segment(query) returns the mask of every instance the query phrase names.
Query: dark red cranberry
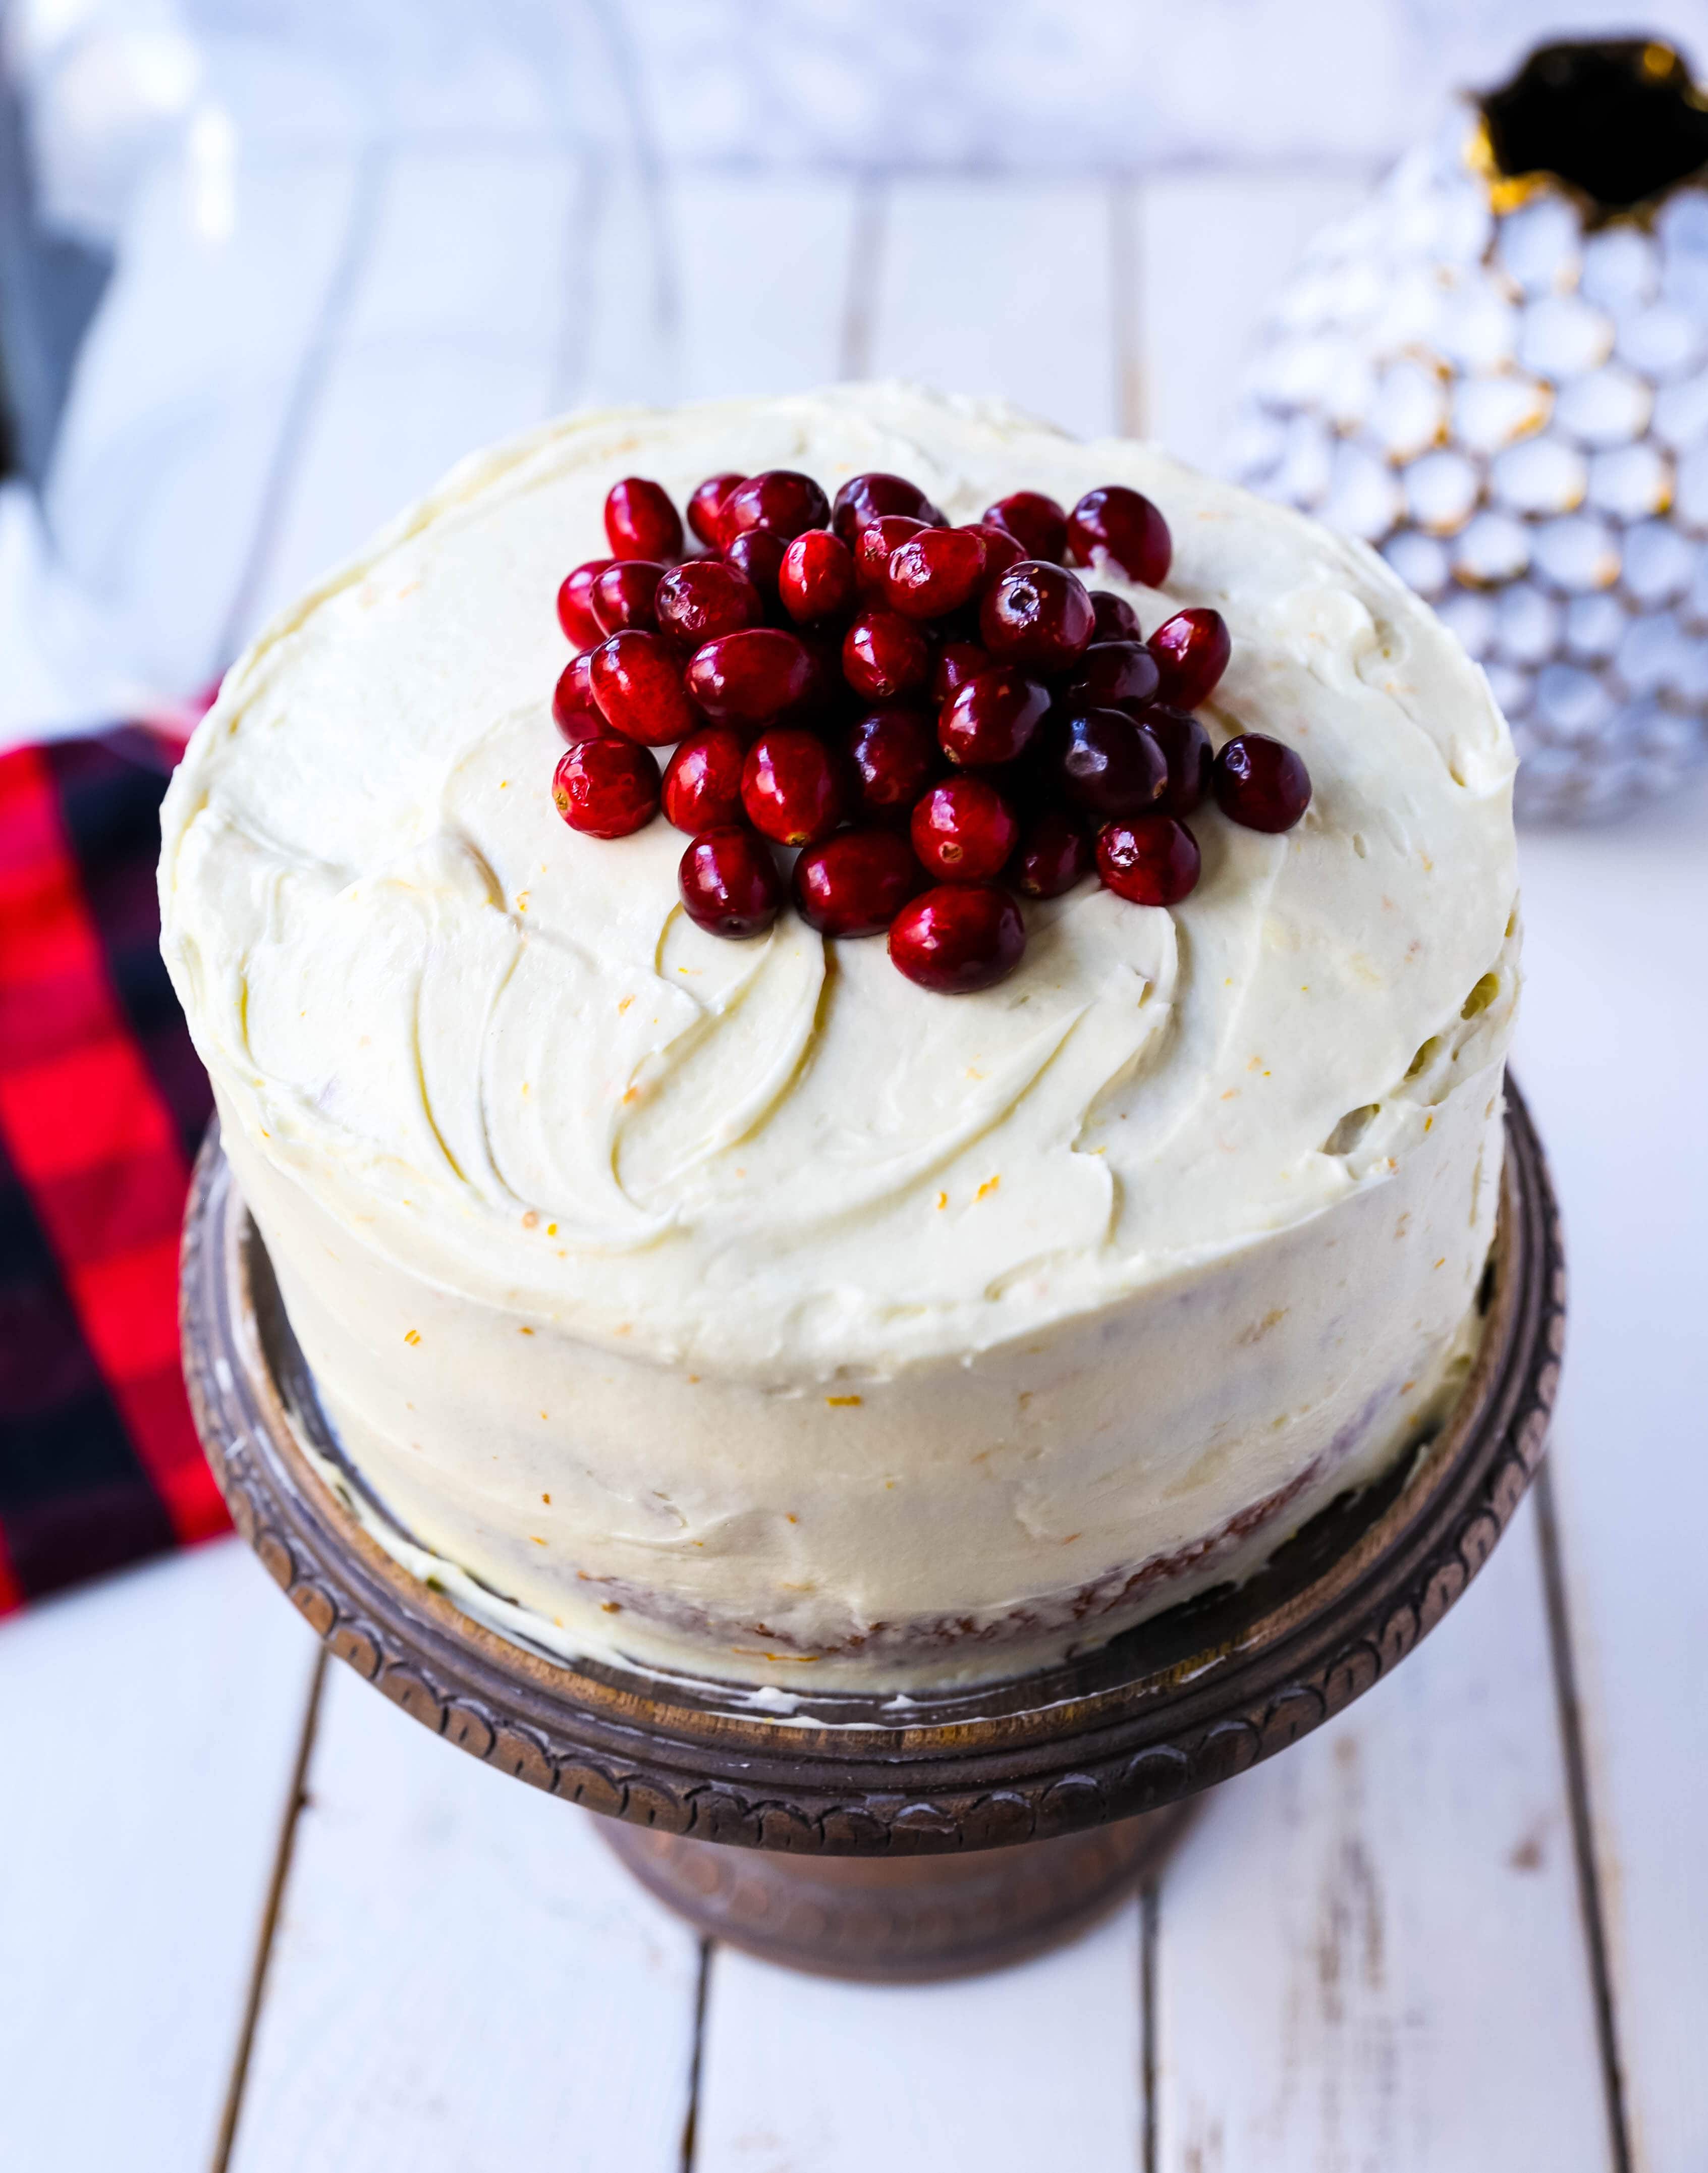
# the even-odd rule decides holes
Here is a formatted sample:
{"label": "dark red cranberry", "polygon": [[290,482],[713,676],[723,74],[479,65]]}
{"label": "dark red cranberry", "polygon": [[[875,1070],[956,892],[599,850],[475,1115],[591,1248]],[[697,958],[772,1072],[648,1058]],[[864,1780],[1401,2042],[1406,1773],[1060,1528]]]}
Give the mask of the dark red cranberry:
{"label": "dark red cranberry", "polygon": [[986,509],[984,522],[1011,536],[1021,547],[1024,558],[1059,564],[1063,561],[1068,533],[1068,519],[1059,504],[1044,493],[1024,490],[1006,496]]}
{"label": "dark red cranberry", "polygon": [[727,537],[731,539],[757,528],[775,535],[784,543],[808,529],[827,526],[831,510],[822,489],[809,476],[795,472],[778,469],[752,476],[734,488],[720,505],[719,518]]}
{"label": "dark red cranberry", "polygon": [[1096,851],[1099,878],[1107,888],[1133,903],[1157,907],[1171,906],[1187,897],[1197,885],[1200,871],[1200,852],[1192,833],[1182,822],[1163,814],[1150,814],[1129,821],[1110,822],[1099,831]]}
{"label": "dark red cranberry", "polygon": [[554,723],[563,739],[572,746],[587,738],[608,734],[610,728],[596,704],[592,691],[586,656],[575,658],[559,677],[554,689],[552,705]]}
{"label": "dark red cranberry", "polygon": [[1009,866],[1009,879],[1026,895],[1042,899],[1053,898],[1071,890],[1091,870],[1094,860],[1091,844],[1084,831],[1060,809],[1047,808],[1033,818],[1023,831],[1021,844]]}
{"label": "dark red cranberry", "polygon": [[940,711],[938,725],[940,743],[951,761],[963,767],[995,766],[1016,760],[1034,740],[1051,705],[1049,690],[1013,666],[995,666],[966,684]]}
{"label": "dark red cranberry", "polygon": [[905,541],[926,531],[926,525],[910,515],[890,515],[878,517],[858,531],[851,545],[858,591],[862,597],[881,602],[886,601],[886,580],[891,556]]}
{"label": "dark red cranberry", "polygon": [[1056,566],[1033,560],[1021,560],[1006,572],[985,592],[980,608],[980,635],[984,645],[999,661],[1032,665],[1045,671],[1064,670],[1075,662],[1091,644],[1094,620],[1089,595],[1076,576]]}
{"label": "dark red cranberry", "polygon": [[849,628],[842,648],[842,670],[849,684],[865,701],[886,702],[925,686],[931,673],[931,649],[924,635],[912,622],[881,606],[863,612]]}
{"label": "dark red cranberry", "polygon": [[1156,698],[1160,677],[1156,661],[1144,644],[1134,642],[1093,643],[1085,652],[1064,691],[1064,700],[1075,706],[1140,709]]}
{"label": "dark red cranberry", "polygon": [[779,580],[779,596],[791,620],[805,625],[843,617],[853,610],[855,596],[855,569],[850,550],[833,532],[815,528],[796,537],[787,545],[781,564]]}
{"label": "dark red cranberry", "polygon": [[672,560],[682,554],[684,539],[682,519],[669,496],[657,482],[630,477],[615,483],[607,495],[605,506],[605,526],[613,556],[620,559]]}
{"label": "dark red cranberry", "polygon": [[940,752],[932,721],[919,710],[890,704],[868,711],[850,728],[847,743],[853,768],[854,795],[859,811],[870,819],[894,824],[905,822],[915,801],[941,770]]}
{"label": "dark red cranberry", "polygon": [[554,693],[554,708],[561,708],[566,712],[596,706],[590,671],[590,651],[571,659],[558,678]]}
{"label": "dark red cranberry", "polygon": [[970,681],[991,668],[992,660],[981,644],[968,640],[947,642],[939,652],[934,667],[929,689],[932,700],[940,705],[953,699]]}
{"label": "dark red cranberry", "polygon": [[764,933],[774,922],[784,899],[783,884],[769,848],[743,825],[737,824],[710,828],[690,842],[679,863],[678,889],[686,912],[698,927],[718,936],[742,940]]}
{"label": "dark red cranberry", "polygon": [[742,774],[741,797],[747,818],[761,833],[779,844],[800,846],[818,843],[830,834],[842,817],[847,797],[843,771],[835,756],[816,736],[803,729],[781,728],[764,732],[747,751]]}
{"label": "dark red cranberry", "polygon": [[1140,641],[1143,638],[1139,619],[1129,603],[1110,590],[1097,589],[1090,590],[1095,620],[1094,642]]}
{"label": "dark red cranberry", "polygon": [[1076,504],[1068,520],[1067,557],[1071,564],[1095,566],[1102,553],[1129,578],[1140,585],[1156,587],[1165,580],[1172,560],[1172,538],[1161,510],[1140,493],[1124,486],[1112,485],[1089,491]]}
{"label": "dark red cranberry", "polygon": [[1159,702],[1148,706],[1139,719],[1160,745],[1167,764],[1168,781],[1163,797],[1157,804],[1158,812],[1177,818],[1190,815],[1198,808],[1210,789],[1213,752],[1209,733],[1196,717]]}
{"label": "dark red cranberry", "polygon": [[553,776],[552,797],[562,819],[578,832],[607,839],[626,836],[649,823],[659,808],[660,781],[657,762],[647,748],[625,738],[609,736],[590,737],[570,747],[559,761]]}
{"label": "dark red cranberry", "polygon": [[682,738],[701,721],[684,688],[679,661],[667,642],[657,634],[629,628],[612,635],[591,653],[590,668],[593,693],[598,707],[617,732],[646,747],[666,745]]}
{"label": "dark red cranberry", "polygon": [[614,560],[594,580],[590,594],[593,612],[604,637],[631,627],[656,630],[655,596],[666,569],[659,562],[640,559]]}
{"label": "dark red cranberry", "polygon": [[1190,711],[1206,700],[1220,679],[1231,658],[1231,639],[1226,622],[1217,610],[1195,607],[1175,614],[1154,632],[1148,644],[1161,674],[1160,698],[1179,710]]}
{"label": "dark red cranberry", "polygon": [[1273,833],[1288,830],[1300,820],[1310,802],[1312,789],[1305,763],[1291,748],[1265,735],[1247,732],[1227,741],[1215,756],[1213,768],[1213,787],[1217,802],[1230,818],[1247,828]]}
{"label": "dark red cranberry", "polygon": [[662,810],[668,822],[689,835],[743,821],[741,785],[747,742],[741,734],[726,726],[712,725],[694,732],[676,747],[665,770],[661,794]]}
{"label": "dark red cranberry", "polygon": [[984,573],[984,548],[979,535],[967,529],[925,528],[901,544],[889,557],[884,577],[885,593],[891,606],[908,617],[921,621],[940,619],[969,602],[980,591]]}
{"label": "dark red cranberry", "polygon": [[759,594],[742,574],[719,558],[692,559],[666,572],[658,585],[654,602],[660,629],[681,645],[692,650],[722,636],[761,624],[764,607]]}
{"label": "dark red cranberry", "polygon": [[1012,855],[1019,840],[1019,826],[1012,810],[995,787],[978,777],[959,776],[931,787],[919,801],[911,816],[910,835],[914,852],[929,873],[939,882],[981,882],[996,875]]}
{"label": "dark red cranberry", "polygon": [[720,637],[698,650],[687,666],[687,688],[702,711],[714,722],[752,729],[798,705],[810,691],[813,677],[811,661],[798,636],[777,629],[758,627]]}
{"label": "dark red cranberry", "polygon": [[859,530],[881,516],[906,515],[929,525],[940,524],[942,516],[917,486],[897,475],[873,472],[854,476],[838,489],[833,504],[832,525],[837,533],[851,547]]}
{"label": "dark red cranberry", "polygon": [[990,987],[1005,978],[1021,962],[1026,936],[1020,909],[1007,892],[989,884],[956,884],[932,888],[902,908],[892,924],[888,945],[891,960],[905,976],[924,989],[943,994],[972,993]]}
{"label": "dark red cranberry", "polygon": [[983,585],[988,586],[1001,574],[1028,555],[1019,542],[1008,531],[987,521],[963,524],[968,531],[978,537],[985,550]]}
{"label": "dark red cranberry", "polygon": [[882,932],[921,885],[920,870],[908,840],[890,829],[870,828],[844,831],[800,854],[793,872],[793,893],[802,918],[821,933],[836,937],[861,937]]}
{"label": "dark red cranberry", "polygon": [[607,558],[595,558],[580,564],[568,575],[558,589],[557,599],[558,617],[563,633],[578,648],[585,649],[596,644],[605,636],[593,610],[591,594],[594,580],[613,562]]}
{"label": "dark red cranberry", "polygon": [[721,548],[725,541],[719,516],[723,502],[745,477],[731,471],[711,476],[697,486],[687,503],[687,522],[698,538],[704,544],[714,549]]}
{"label": "dark red cranberry", "polygon": [[766,607],[778,605],[779,576],[786,545],[784,539],[768,530],[756,529],[737,535],[725,547],[723,556],[726,563],[752,585]]}
{"label": "dark red cranberry", "polygon": [[1152,810],[1167,786],[1167,765],[1157,741],[1123,711],[1095,709],[1069,715],[1056,766],[1059,786],[1071,805],[1101,820],[1129,819]]}

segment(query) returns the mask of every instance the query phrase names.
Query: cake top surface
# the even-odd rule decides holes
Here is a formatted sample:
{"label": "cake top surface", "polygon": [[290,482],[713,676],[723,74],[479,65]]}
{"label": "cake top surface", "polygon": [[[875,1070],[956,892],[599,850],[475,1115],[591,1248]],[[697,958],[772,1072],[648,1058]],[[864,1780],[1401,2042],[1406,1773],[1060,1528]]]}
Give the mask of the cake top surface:
{"label": "cake top surface", "polygon": [[[1365,548],[1129,440],[1080,444],[1001,406],[880,384],[769,401],[576,416],[475,457],[259,637],[192,739],[163,808],[162,946],[229,1119],[343,1224],[433,1281],[630,1352],[795,1380],[965,1354],[1114,1302],[1209,1254],[1251,1244],[1384,1178],[1453,1079],[1495,1049],[1510,1013],[1516,880],[1510,738],[1479,671],[1422,605]],[[762,938],[725,943],[696,929],[677,903],[681,835],[661,822],[613,843],[575,833],[553,810],[552,687],[568,655],[552,600],[569,567],[601,551],[605,493],[623,474],[656,477],[680,503],[708,472],[788,466],[811,472],[828,492],[861,469],[906,473],[957,521],[1020,488],[1071,501],[1097,483],[1128,483],[1160,504],[1175,538],[1166,591],[1094,576],[1131,601],[1147,633],[1180,605],[1215,605],[1230,623],[1233,661],[1204,714],[1214,737],[1261,730],[1306,758],[1314,795],[1303,822],[1279,837],[1200,819],[1203,880],[1172,909],[1135,907],[1091,883],[1026,911],[1029,946],[1016,973],[980,995],[935,996],[892,970],[881,939],[827,941],[789,910]]]}

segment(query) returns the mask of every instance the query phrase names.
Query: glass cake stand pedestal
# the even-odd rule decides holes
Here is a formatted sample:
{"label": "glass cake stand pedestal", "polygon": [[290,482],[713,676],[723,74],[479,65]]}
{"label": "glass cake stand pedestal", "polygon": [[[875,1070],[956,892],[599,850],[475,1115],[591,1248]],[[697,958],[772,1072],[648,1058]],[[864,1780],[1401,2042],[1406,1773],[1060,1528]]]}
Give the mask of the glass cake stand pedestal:
{"label": "glass cake stand pedestal", "polygon": [[301,1442],[336,1449],[265,1254],[213,1132],[199,1159],[186,1217],[181,1297],[185,1370],[200,1436],[239,1530],[332,1652],[450,1744],[608,1820],[607,1837],[637,1878],[703,1931],[787,1965],[844,1977],[919,1981],[1003,1965],[1070,1936],[1118,1900],[1173,1840],[1196,1795],[1290,1744],[1346,1706],[1406,1657],[1463,1591],[1501,1535],[1543,1454],[1564,1335],[1564,1269],[1558,1218],[1542,1151],[1521,1098],[1508,1083],[1505,1176],[1495,1247],[1479,1297],[1487,1325],[1460,1401],[1435,1438],[1363,1493],[1336,1502],[1242,1587],[1207,1593],[1076,1660],[1006,1683],[914,1697],[902,1720],[880,1698],[823,1694],[785,1717],[755,1712],[742,1693],[589,1663],[561,1663],[492,1631],[393,1561],[322,1479]]}

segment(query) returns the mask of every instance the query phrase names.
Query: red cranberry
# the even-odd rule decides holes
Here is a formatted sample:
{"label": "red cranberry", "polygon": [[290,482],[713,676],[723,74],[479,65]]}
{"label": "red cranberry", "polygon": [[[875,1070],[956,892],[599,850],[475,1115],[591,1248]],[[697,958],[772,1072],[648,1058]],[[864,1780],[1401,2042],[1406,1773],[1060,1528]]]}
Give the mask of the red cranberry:
{"label": "red cranberry", "polygon": [[592,693],[587,657],[575,658],[560,676],[554,688],[552,708],[554,722],[563,740],[572,745],[590,737],[606,735],[611,730],[599,710]]}
{"label": "red cranberry", "polygon": [[891,515],[878,517],[857,531],[852,547],[857,587],[860,596],[881,602],[886,601],[886,583],[890,557],[905,541],[926,531],[926,525],[910,515]]}
{"label": "red cranberry", "polygon": [[606,558],[595,558],[575,568],[559,586],[557,599],[558,617],[563,633],[576,647],[585,649],[596,644],[605,636],[593,610],[591,594],[594,580],[613,562]]}
{"label": "red cranberry", "polygon": [[941,770],[941,758],[936,735],[930,720],[916,709],[893,705],[872,709],[858,720],[849,734],[848,747],[853,767],[855,799],[861,812],[872,820],[892,822],[905,822],[917,798]]}
{"label": "red cranberry", "polygon": [[1140,720],[1161,747],[1167,766],[1168,783],[1157,812],[1181,818],[1195,812],[1210,789],[1213,752],[1208,732],[1199,719],[1161,703],[1148,705]]}
{"label": "red cranberry", "polygon": [[1096,565],[1102,552],[1129,578],[1141,585],[1156,587],[1165,580],[1172,560],[1172,540],[1166,521],[1157,508],[1140,493],[1124,486],[1113,485],[1092,490],[1080,498],[1069,519],[1067,542],[1068,562],[1076,565]]}
{"label": "red cranberry", "polygon": [[931,672],[931,650],[924,635],[913,623],[880,606],[865,611],[849,628],[842,648],[842,669],[848,683],[863,700],[885,703],[925,685]]}
{"label": "red cranberry", "polygon": [[678,889],[686,913],[696,925],[710,934],[733,939],[750,938],[765,932],[773,924],[783,902],[783,886],[769,848],[747,828],[737,824],[710,828],[690,842],[679,863]]}
{"label": "red cranberry", "polygon": [[905,976],[924,989],[943,994],[972,993],[990,987],[1007,976],[1019,964],[1026,946],[1025,925],[1018,908],[1010,894],[991,884],[948,885],[929,890],[902,908],[891,925],[888,950],[892,962]]}
{"label": "red cranberry", "polygon": [[814,528],[797,536],[786,546],[778,580],[779,597],[791,620],[804,624],[845,616],[853,610],[855,596],[855,568],[849,548],[831,531]]}
{"label": "red cranberry", "polygon": [[658,585],[655,601],[659,629],[685,648],[696,649],[724,635],[759,625],[764,614],[761,596],[741,573],[719,558],[692,559],[666,572]]}
{"label": "red cranberry", "polygon": [[613,556],[620,559],[671,560],[681,555],[684,541],[682,519],[669,496],[657,482],[628,477],[612,486],[605,504],[605,526]]}
{"label": "red cranberry", "polygon": [[1215,757],[1212,783],[1218,804],[1230,818],[1247,828],[1273,833],[1288,830],[1301,818],[1312,797],[1312,786],[1305,763],[1291,748],[1265,735],[1247,732],[1227,741]]}
{"label": "red cranberry", "polygon": [[984,521],[1013,537],[1026,558],[1061,563],[1067,542],[1068,520],[1061,506],[1048,495],[1024,489],[1001,499],[985,510]]}
{"label": "red cranberry", "polygon": [[714,722],[752,728],[800,704],[811,688],[813,676],[811,658],[797,636],[778,629],[757,627],[720,637],[697,650],[687,666],[687,685],[694,702]]}
{"label": "red cranberry", "polygon": [[730,472],[712,475],[697,486],[687,503],[687,522],[700,542],[714,549],[721,548],[725,541],[719,517],[722,504],[734,488],[746,478],[737,472]]}
{"label": "red cranberry", "polygon": [[769,531],[755,528],[735,537],[724,548],[723,556],[726,563],[750,583],[767,607],[779,603],[780,570],[786,547],[784,539]]}
{"label": "red cranberry", "polygon": [[609,840],[628,835],[649,822],[659,806],[660,781],[656,759],[645,747],[617,736],[596,736],[572,746],[558,763],[552,785],[554,804],[564,822],[579,832]]}
{"label": "red cranberry", "polygon": [[1019,825],[1007,802],[993,785],[977,777],[953,777],[928,790],[916,804],[910,822],[910,836],[915,854],[930,875],[939,882],[981,882],[997,874],[1013,853],[1019,838]]}
{"label": "red cranberry", "polygon": [[714,725],[696,731],[677,746],[665,770],[661,797],[663,812],[671,824],[690,835],[743,821],[741,783],[747,743],[741,734],[727,727]]}
{"label": "red cranberry", "polygon": [[1206,699],[1221,678],[1231,657],[1231,638],[1223,616],[1212,608],[1193,607],[1174,615],[1155,631],[1148,645],[1161,673],[1160,698],[1178,709],[1190,712]]}
{"label": "red cranberry", "polygon": [[938,654],[929,689],[933,701],[940,705],[953,699],[970,681],[991,668],[992,659],[981,644],[972,640],[947,642]]}
{"label": "red cranberry", "polygon": [[781,845],[815,844],[829,835],[842,817],[846,797],[843,774],[836,758],[818,737],[806,730],[783,728],[765,732],[747,752],[742,773],[741,799],[748,819],[762,833]]}
{"label": "red cranberry", "polygon": [[942,516],[917,486],[901,477],[879,471],[856,475],[838,488],[834,502],[832,521],[836,532],[851,547],[859,529],[884,515],[902,515],[917,519],[925,525],[940,525]]}
{"label": "red cranberry", "polygon": [[591,653],[590,666],[593,693],[599,709],[617,732],[646,747],[666,745],[682,738],[700,722],[685,690],[678,660],[661,635],[639,629],[627,629],[612,635]]}
{"label": "red cranberry", "polygon": [[986,592],[980,608],[980,634],[984,645],[997,660],[1034,666],[1046,671],[1063,670],[1076,661],[1091,643],[1094,619],[1088,593],[1075,574],[1036,560],[1022,560],[1009,569]]}
{"label": "red cranberry", "polygon": [[1092,849],[1084,832],[1059,809],[1045,808],[1026,828],[1009,871],[1010,879],[1026,895],[1042,899],[1053,898],[1071,890],[1092,868]]}
{"label": "red cranberry", "polygon": [[1086,651],[1065,688],[1064,698],[1077,706],[1121,708],[1144,706],[1156,696],[1159,676],[1156,661],[1142,643],[1094,643]]}
{"label": "red cranberry", "polygon": [[965,529],[978,537],[984,548],[983,585],[988,586],[1000,574],[1028,554],[1008,531],[986,521],[965,524]]}
{"label": "red cranberry", "polygon": [[1143,638],[1138,617],[1126,601],[1107,590],[1096,589],[1090,591],[1094,612],[1095,628],[1093,641],[1099,644],[1112,641],[1140,641]]}
{"label": "red cranberry", "polygon": [[1134,903],[1161,907],[1171,906],[1187,897],[1197,885],[1200,871],[1200,853],[1192,833],[1183,822],[1165,815],[1152,813],[1126,822],[1110,822],[1101,829],[1096,842],[1096,869],[1105,887]]}
{"label": "red cranberry", "polygon": [[808,529],[827,525],[831,509],[820,487],[808,475],[778,469],[753,476],[735,487],[719,507],[719,520],[730,540],[756,528],[774,534],[784,543]]}
{"label": "red cranberry", "polygon": [[666,569],[657,562],[640,559],[614,560],[594,580],[590,594],[593,612],[604,637],[631,627],[656,630],[655,596]]}
{"label": "red cranberry", "polygon": [[1069,716],[1056,769],[1062,790],[1071,804],[1101,820],[1130,818],[1148,812],[1158,802],[1167,785],[1167,765],[1157,741],[1123,711],[1096,708]]}
{"label": "red cranberry", "polygon": [[984,549],[978,534],[967,529],[924,528],[892,551],[884,574],[885,593],[891,607],[915,620],[938,619],[968,603],[979,591],[984,577]]}
{"label": "red cranberry", "polygon": [[908,840],[892,831],[871,828],[843,832],[801,853],[793,870],[793,893],[802,918],[822,934],[849,939],[882,932],[920,886],[920,869]]}
{"label": "red cranberry", "polygon": [[1051,704],[1048,689],[1010,665],[990,667],[962,687],[940,713],[938,729],[940,745],[952,763],[967,767],[994,766],[1016,760],[1034,740]]}

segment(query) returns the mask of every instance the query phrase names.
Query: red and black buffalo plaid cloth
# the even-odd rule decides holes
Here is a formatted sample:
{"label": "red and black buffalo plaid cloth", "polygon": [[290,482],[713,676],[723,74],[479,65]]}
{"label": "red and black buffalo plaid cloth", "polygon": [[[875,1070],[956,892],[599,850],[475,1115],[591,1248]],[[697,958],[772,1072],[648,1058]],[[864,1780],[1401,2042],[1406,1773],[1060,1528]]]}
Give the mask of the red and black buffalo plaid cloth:
{"label": "red and black buffalo plaid cloth", "polygon": [[159,956],[155,882],[159,805],[176,748],[137,731],[0,753],[0,1613],[71,1582],[224,1529],[224,1509],[196,1441],[180,1371],[176,1306],[178,1237],[190,1166],[211,1110],[210,1093]]}

